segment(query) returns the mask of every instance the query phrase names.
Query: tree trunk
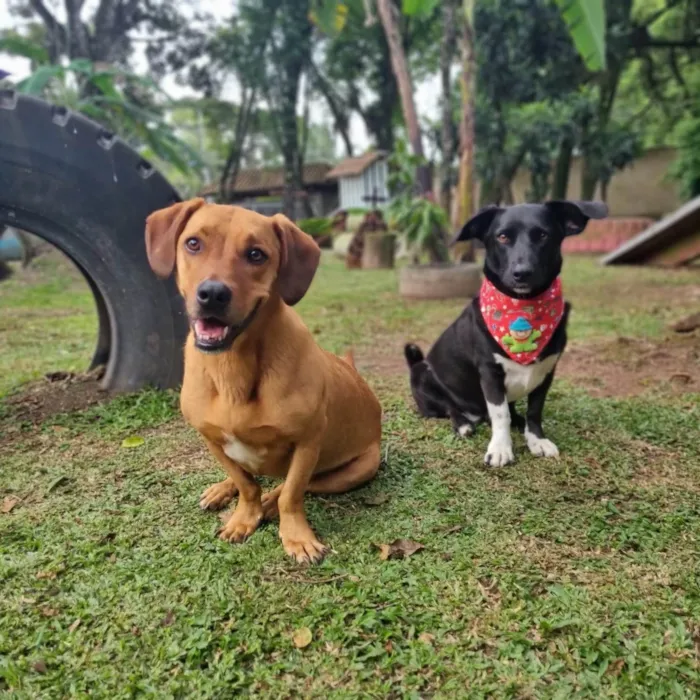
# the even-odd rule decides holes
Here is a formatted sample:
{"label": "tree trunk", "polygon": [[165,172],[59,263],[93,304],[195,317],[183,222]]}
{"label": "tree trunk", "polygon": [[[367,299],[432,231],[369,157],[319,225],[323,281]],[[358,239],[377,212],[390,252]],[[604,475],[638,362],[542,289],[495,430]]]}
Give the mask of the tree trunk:
{"label": "tree trunk", "polygon": [[451,212],[451,165],[454,154],[453,123],[453,106],[451,78],[451,69],[454,56],[454,46],[456,38],[455,9],[454,0],[444,0],[443,9],[443,34],[440,55],[440,65],[442,96],[442,127],[441,132],[442,162],[440,170],[440,204],[447,212]]}
{"label": "tree trunk", "polygon": [[567,199],[568,187],[572,155],[574,144],[574,139],[570,136],[565,136],[561,141],[555,165],[551,193],[551,199],[556,200],[563,200]]}
{"label": "tree trunk", "polygon": [[585,201],[593,199],[598,181],[597,173],[595,172],[590,159],[584,159],[582,167],[581,184],[581,199]]}
{"label": "tree trunk", "polygon": [[[404,50],[394,6],[391,0],[377,0],[378,10],[390,50],[393,70],[398,86],[402,104],[403,115],[414,155],[423,160],[425,159],[420,129],[414,99],[413,87],[406,57]],[[426,194],[432,191],[429,169],[424,165],[420,165],[417,169],[417,180],[421,194]]]}
{"label": "tree trunk", "polygon": [[[476,75],[476,60],[472,20],[473,0],[464,0],[464,10],[461,25],[462,30],[460,40],[462,59],[461,83],[462,101],[462,115],[459,128],[460,148],[459,177],[457,190],[459,222],[455,222],[455,230],[464,224],[474,214],[474,126]],[[474,246],[470,244],[461,255],[461,261],[474,261]]]}

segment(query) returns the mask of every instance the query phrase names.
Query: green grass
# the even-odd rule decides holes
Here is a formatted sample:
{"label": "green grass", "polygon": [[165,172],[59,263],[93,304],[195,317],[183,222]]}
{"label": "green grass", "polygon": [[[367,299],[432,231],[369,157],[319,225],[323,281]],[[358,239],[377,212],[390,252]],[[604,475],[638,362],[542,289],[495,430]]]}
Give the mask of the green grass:
{"label": "green grass", "polygon": [[[223,544],[214,536],[219,517],[196,508],[200,491],[222,475],[195,434],[179,419],[175,394],[147,391],[15,432],[6,439],[0,462],[0,499],[13,494],[23,499],[10,513],[0,516],[0,692],[11,698],[108,697],[334,697],[693,698],[700,694],[700,580],[698,573],[700,530],[700,399],[696,394],[652,402],[645,398],[597,400],[557,382],[546,407],[546,427],[563,454],[557,462],[533,459],[516,437],[517,464],[491,471],[480,465],[489,434],[483,429],[470,441],[457,440],[445,422],[418,420],[412,408],[405,377],[370,375],[385,410],[384,464],[370,486],[340,497],[307,498],[307,511],[315,528],[334,551],[320,567],[302,568],[286,560],[274,524],[265,526],[244,545]],[[344,272],[341,264],[326,258],[310,294],[299,309],[324,346],[337,351],[354,344],[360,357],[382,345],[399,352],[403,337],[431,339],[461,308],[458,302],[408,303],[397,298],[395,272]],[[622,333],[634,338],[660,335],[667,320],[684,312],[672,300],[674,290],[696,283],[691,275],[638,270],[605,270],[586,260],[572,260],[564,283],[575,308],[571,334],[581,343]],[[54,285],[48,274],[35,298],[42,308],[67,309],[88,328],[90,296],[64,282]],[[17,278],[0,291],[12,319],[37,312]],[[420,542],[426,548],[406,560],[382,561],[375,546],[399,538]],[[0,355],[6,390],[16,390],[21,377],[13,358]],[[51,370],[61,358],[77,364],[90,354],[75,350],[62,357],[53,345],[41,361]],[[310,646],[296,650],[292,637],[303,626],[313,632]],[[135,434],[146,439],[141,448],[121,448],[122,439]],[[53,325],[53,317],[36,314],[37,324]]]}

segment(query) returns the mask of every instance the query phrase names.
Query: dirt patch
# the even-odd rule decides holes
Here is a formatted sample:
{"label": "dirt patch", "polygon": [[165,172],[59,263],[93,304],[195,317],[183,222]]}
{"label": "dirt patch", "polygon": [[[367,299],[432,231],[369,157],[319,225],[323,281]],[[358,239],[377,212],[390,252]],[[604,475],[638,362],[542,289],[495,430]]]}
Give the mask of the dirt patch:
{"label": "dirt patch", "polygon": [[[671,395],[676,395],[700,391],[700,332],[671,336],[657,340],[624,338],[569,345],[558,367],[557,375],[585,388],[594,397],[631,396],[650,391]],[[405,336],[378,338],[372,347],[357,352],[355,356],[357,366],[361,373],[387,377],[408,376],[408,370],[403,354]],[[430,343],[424,340],[417,343],[426,353]]]}
{"label": "dirt patch", "polygon": [[558,376],[566,378],[576,384],[584,387],[594,397],[631,396],[650,391],[673,395],[700,391],[700,335],[694,333],[684,336],[671,336],[658,340],[633,339],[622,337],[608,341],[568,346],[558,368]]}
{"label": "dirt patch", "polygon": [[56,372],[48,374],[41,380],[24,385],[19,393],[8,398],[6,403],[10,411],[10,417],[13,422],[27,422],[37,425],[56,415],[74,412],[106,400],[110,395],[100,387],[99,381],[105,371],[101,367],[87,373],[79,374],[68,372]]}

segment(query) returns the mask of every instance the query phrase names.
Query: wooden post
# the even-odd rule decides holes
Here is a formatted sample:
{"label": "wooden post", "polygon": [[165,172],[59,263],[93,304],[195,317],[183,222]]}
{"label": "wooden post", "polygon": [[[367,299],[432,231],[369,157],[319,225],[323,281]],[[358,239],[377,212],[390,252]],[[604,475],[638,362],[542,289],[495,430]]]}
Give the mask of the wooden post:
{"label": "wooden post", "polygon": [[366,233],[362,257],[362,269],[389,269],[394,267],[396,236],[393,234],[385,232],[379,232],[375,233]]}

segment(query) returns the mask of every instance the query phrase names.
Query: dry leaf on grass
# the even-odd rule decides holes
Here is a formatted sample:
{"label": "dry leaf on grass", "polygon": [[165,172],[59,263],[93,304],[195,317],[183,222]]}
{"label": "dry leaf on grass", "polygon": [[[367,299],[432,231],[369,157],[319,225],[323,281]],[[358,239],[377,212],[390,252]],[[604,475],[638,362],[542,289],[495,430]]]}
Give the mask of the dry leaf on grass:
{"label": "dry leaf on grass", "polygon": [[293,635],[293,641],[295,648],[302,649],[306,647],[311,643],[312,639],[312,634],[311,630],[307,627],[303,627],[296,630]]}
{"label": "dry leaf on grass", "polygon": [[81,623],[81,619],[77,618],[70,626],[69,629],[69,633],[73,633],[78,627]]}
{"label": "dry leaf on grass", "polygon": [[10,513],[20,501],[20,498],[13,496],[6,496],[3,500],[0,506],[0,512],[4,514]]}
{"label": "dry leaf on grass", "polygon": [[52,580],[57,577],[57,571],[52,571],[40,570],[36,575],[36,579],[45,579]]}
{"label": "dry leaf on grass", "polygon": [[42,615],[46,617],[53,617],[57,615],[58,614],[58,610],[49,606],[45,606],[40,609]]}
{"label": "dry leaf on grass", "polygon": [[391,559],[408,558],[425,547],[421,544],[407,539],[398,539],[389,544],[374,545],[380,550],[380,558],[384,561]]}
{"label": "dry leaf on grass", "polygon": [[46,664],[43,660],[39,660],[32,664],[32,666],[33,670],[38,673],[43,674],[47,672],[47,668]]}
{"label": "dry leaf on grass", "polygon": [[168,627],[174,623],[175,619],[175,615],[173,611],[169,610],[163,619],[160,623],[161,627]]}
{"label": "dry leaf on grass", "polygon": [[426,644],[431,644],[435,641],[435,637],[434,635],[429,633],[423,632],[418,636],[418,640]]}

